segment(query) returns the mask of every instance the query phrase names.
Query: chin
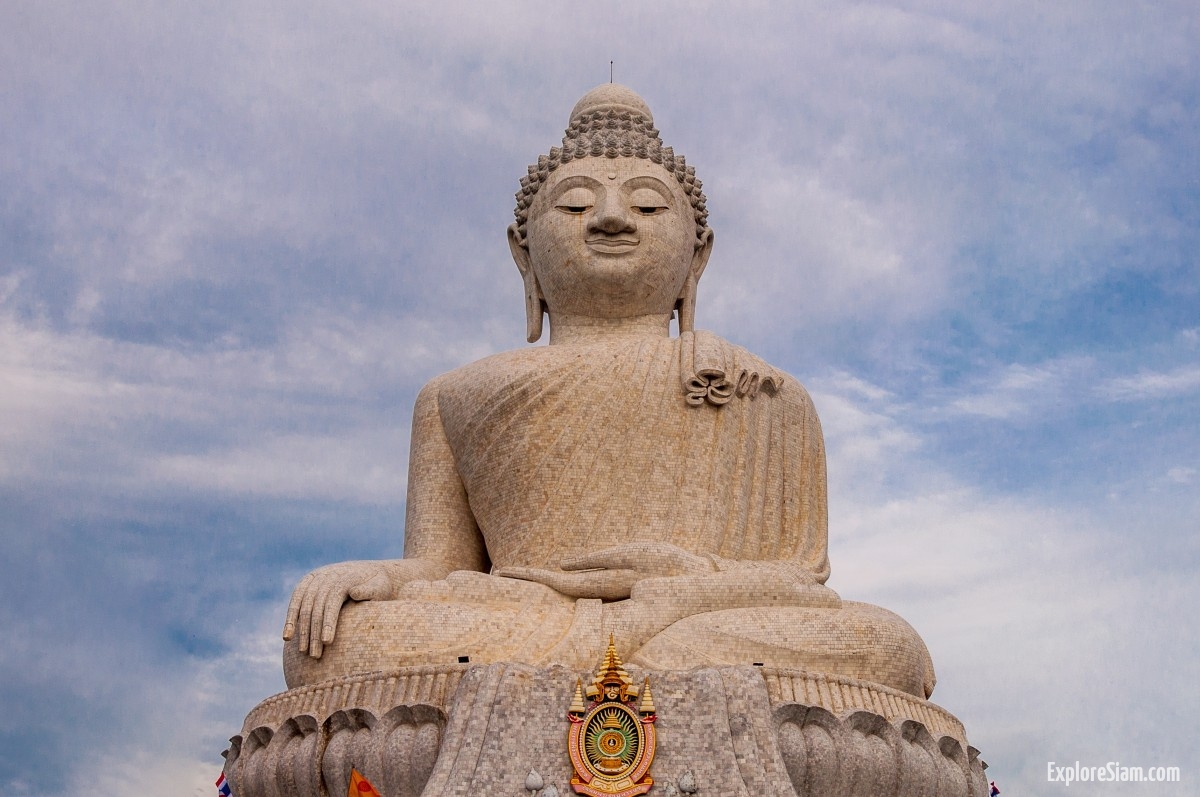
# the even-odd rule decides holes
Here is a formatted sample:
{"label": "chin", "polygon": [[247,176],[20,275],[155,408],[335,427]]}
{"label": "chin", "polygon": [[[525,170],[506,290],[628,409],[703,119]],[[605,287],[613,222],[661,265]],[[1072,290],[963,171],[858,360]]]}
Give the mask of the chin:
{"label": "chin", "polygon": [[606,302],[618,302],[623,315],[640,315],[672,311],[686,278],[686,270],[679,276],[664,273],[659,265],[625,261],[611,256],[603,256],[591,258],[572,269],[571,293],[590,299],[602,299]]}

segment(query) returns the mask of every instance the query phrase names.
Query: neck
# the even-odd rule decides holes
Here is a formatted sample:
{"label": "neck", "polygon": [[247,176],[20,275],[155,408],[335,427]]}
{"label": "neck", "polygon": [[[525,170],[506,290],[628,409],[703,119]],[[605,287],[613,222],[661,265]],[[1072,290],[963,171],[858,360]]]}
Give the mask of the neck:
{"label": "neck", "polygon": [[550,314],[550,337],[549,341],[551,345],[600,342],[624,338],[654,338],[669,337],[672,313],[665,313],[611,319],[557,314]]}

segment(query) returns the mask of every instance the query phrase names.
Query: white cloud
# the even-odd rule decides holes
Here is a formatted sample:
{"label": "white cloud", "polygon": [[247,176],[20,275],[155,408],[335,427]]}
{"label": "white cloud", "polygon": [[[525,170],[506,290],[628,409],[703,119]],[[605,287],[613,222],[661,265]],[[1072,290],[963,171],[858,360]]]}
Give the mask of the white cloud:
{"label": "white cloud", "polygon": [[1088,383],[1095,364],[1090,358],[1070,357],[1041,362],[1035,365],[1016,363],[1006,365],[972,385],[962,394],[950,399],[945,406],[946,411],[955,414],[983,417],[996,420],[1012,419],[1043,412],[1048,408],[1060,404],[1083,384]]}
{"label": "white cloud", "polygon": [[[863,393],[852,386],[838,396],[844,408],[824,397],[823,406],[834,406],[831,442],[831,585],[844,599],[870,601],[897,612],[915,626],[931,649],[940,682],[933,699],[964,719],[973,743],[982,748],[998,779],[1034,786],[1038,761],[1086,754],[1148,760],[1165,753],[1157,718],[1144,714],[1147,701],[1171,700],[1189,661],[1200,649],[1200,635],[1194,623],[1173,621],[1147,607],[1181,604],[1174,590],[1196,593],[1194,582],[1181,585],[1171,566],[1143,547],[1180,544],[1179,531],[1189,525],[1185,514],[1165,524],[1150,493],[1128,494],[1118,504],[1080,505],[1041,495],[1003,495],[984,485],[967,485],[926,456],[925,434],[904,424],[902,404],[866,409]],[[913,441],[910,448],[872,459],[869,467],[839,472],[838,462],[854,461],[855,432],[871,435],[872,425]],[[1134,639],[1160,652],[1155,655],[1131,656],[1128,647]],[[841,418],[872,417],[872,423],[848,427]],[[1176,468],[1175,478],[1194,479],[1191,469]],[[1103,717],[1103,731],[1080,733]],[[1130,536],[1130,529],[1140,527],[1145,537]],[[1165,632],[1172,641],[1150,642]]]}
{"label": "white cloud", "polygon": [[1200,390],[1200,366],[1184,365],[1166,372],[1144,371],[1132,376],[1113,378],[1098,386],[1097,391],[1104,398],[1114,401],[1133,401],[1150,400],[1188,394]]}
{"label": "white cloud", "polygon": [[1196,482],[1200,472],[1196,468],[1179,466],[1168,469],[1166,476],[1169,482],[1180,485],[1188,485]]}
{"label": "white cloud", "polygon": [[[917,453],[921,445],[920,437],[897,421],[895,414],[897,409],[894,405],[881,407],[857,401],[854,397],[830,391],[822,382],[817,382],[813,395],[821,420],[827,444],[831,482],[858,483],[865,479],[873,483],[896,462],[903,460]],[[858,386],[851,383],[850,390],[857,390]]]}
{"label": "white cloud", "polygon": [[341,500],[359,503],[402,504],[405,495],[407,480],[408,426],[389,430],[367,430],[334,436],[291,435],[255,440],[250,447],[214,451],[199,455],[167,455],[147,463],[143,478],[164,487],[182,487],[193,490],[311,500]]}
{"label": "white cloud", "polygon": [[452,328],[423,320],[369,321],[356,325],[348,319],[328,316],[297,318],[277,349],[225,349],[212,352],[182,352],[163,346],[115,342],[87,332],[60,333],[47,326],[23,324],[10,316],[0,316],[0,410],[7,419],[0,456],[0,479],[14,485],[45,477],[55,481],[80,479],[140,490],[186,488],[241,494],[304,496],[391,503],[404,500],[411,405],[392,405],[389,396],[414,396],[423,374],[434,374],[491,352],[486,340],[461,338],[437,347],[431,342],[452,334]]}
{"label": "white cloud", "polygon": [[[128,792],[132,791],[209,797],[215,790],[213,785],[225,762],[221,756],[229,738],[240,731],[240,716],[271,694],[283,690],[279,633],[283,606],[272,605],[246,622],[231,623],[236,645],[227,655],[201,662],[190,662],[184,672],[144,679],[140,688],[127,695],[124,711],[131,722],[122,731],[122,737],[110,738],[107,745],[86,752],[71,773],[63,795]],[[30,788],[29,794],[48,793]],[[120,683],[123,690],[136,684]]]}

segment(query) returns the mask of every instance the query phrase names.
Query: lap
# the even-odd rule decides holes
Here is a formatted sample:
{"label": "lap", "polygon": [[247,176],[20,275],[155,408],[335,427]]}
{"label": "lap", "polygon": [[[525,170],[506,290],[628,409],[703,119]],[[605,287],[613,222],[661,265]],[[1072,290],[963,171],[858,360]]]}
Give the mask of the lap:
{"label": "lap", "polygon": [[723,610],[698,614],[679,620],[651,639],[629,658],[630,663],[654,669],[688,669],[699,666],[723,666],[755,663],[841,675],[890,686],[924,698],[933,689],[934,676],[928,651],[917,633],[900,616],[874,605],[845,601],[840,609],[819,609],[799,607],[757,607]]}
{"label": "lap", "polygon": [[[336,637],[318,660],[299,652],[296,639],[284,645],[284,670],[289,689],[347,675],[418,665],[459,663],[464,657],[472,663],[513,662],[587,667],[608,634],[600,601],[576,601],[540,584],[463,571],[436,582],[415,582],[405,587],[400,600],[349,602],[342,607]],[[924,698],[932,690],[934,679],[930,657],[918,634],[900,616],[873,605],[846,601],[838,608],[771,606],[716,610],[691,615],[665,625],[626,660],[647,669],[686,670],[701,666],[730,666],[756,663],[846,676],[883,684]]]}

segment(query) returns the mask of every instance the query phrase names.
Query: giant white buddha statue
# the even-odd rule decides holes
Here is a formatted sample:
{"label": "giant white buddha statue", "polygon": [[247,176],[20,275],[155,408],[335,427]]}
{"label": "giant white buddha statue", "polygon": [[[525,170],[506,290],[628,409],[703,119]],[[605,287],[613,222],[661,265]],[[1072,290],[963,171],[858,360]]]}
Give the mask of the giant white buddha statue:
{"label": "giant white buddha statue", "polygon": [[921,639],[903,619],[879,607],[841,600],[828,586],[826,465],[821,428],[811,398],[797,381],[744,349],[694,327],[696,292],[714,245],[700,182],[682,157],[663,145],[647,104],[626,87],[607,83],[587,93],[572,110],[562,148],[552,148],[523,177],[508,242],[525,287],[529,342],[538,342],[549,317],[549,344],[494,355],[435,378],[421,391],[414,411],[402,560],[333,563],[306,576],[294,591],[284,627],[286,680],[290,688],[357,673],[424,664],[509,662],[590,669],[613,633],[630,664],[658,670],[759,663],[861,679],[927,698],[935,682],[930,658]]}

